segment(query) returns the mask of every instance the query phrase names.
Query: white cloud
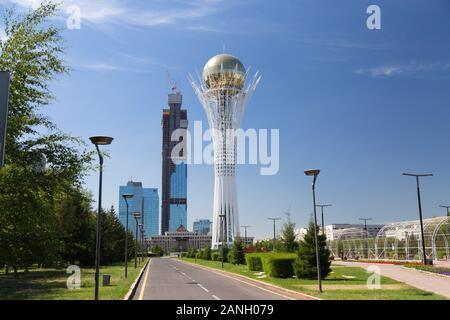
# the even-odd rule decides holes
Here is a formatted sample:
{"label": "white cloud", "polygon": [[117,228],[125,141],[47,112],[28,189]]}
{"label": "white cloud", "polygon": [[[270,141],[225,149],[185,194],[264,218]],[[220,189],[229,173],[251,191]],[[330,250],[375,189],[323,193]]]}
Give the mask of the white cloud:
{"label": "white cloud", "polygon": [[[86,22],[96,26],[107,23],[125,24],[135,26],[145,26],[172,25],[195,22],[202,18],[211,16],[219,12],[224,8],[226,1],[220,0],[208,0],[186,1],[181,0],[171,1],[154,1],[141,3],[141,7],[131,6],[124,0],[62,0],[62,6],[63,10],[70,6],[78,6],[81,11],[81,16],[82,22]],[[14,4],[24,8],[35,8],[44,0],[0,0],[0,3],[10,4]],[[164,3],[164,8],[160,8],[162,3]],[[209,30],[205,26],[202,30]]]}
{"label": "white cloud", "polygon": [[106,63],[101,62],[99,63],[90,64],[82,66],[82,68],[91,70],[96,71],[106,72],[117,71],[123,71],[126,69],[120,66]]}
{"label": "white cloud", "polygon": [[410,76],[424,73],[439,72],[446,72],[450,71],[450,62],[445,62],[437,61],[435,62],[414,62],[406,63],[387,64],[373,67],[369,68],[361,68],[354,70],[354,73],[364,75],[368,75],[375,78],[380,77],[408,76]]}

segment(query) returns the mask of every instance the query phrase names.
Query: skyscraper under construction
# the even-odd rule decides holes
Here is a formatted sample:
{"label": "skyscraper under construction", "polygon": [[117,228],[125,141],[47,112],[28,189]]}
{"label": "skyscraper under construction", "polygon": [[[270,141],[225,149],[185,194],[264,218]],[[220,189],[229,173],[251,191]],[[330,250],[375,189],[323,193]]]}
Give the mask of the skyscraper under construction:
{"label": "skyscraper under construction", "polygon": [[168,95],[168,109],[163,109],[162,124],[163,131],[162,138],[162,193],[161,228],[161,235],[168,231],[174,231],[181,225],[187,227],[187,176],[186,153],[185,147],[177,154],[172,154],[173,148],[180,143],[185,143],[186,141],[183,131],[179,131],[174,135],[178,138],[172,141],[173,132],[179,129],[187,129],[188,125],[187,116],[187,110],[181,109],[182,101],[182,94],[174,87],[172,93]]}

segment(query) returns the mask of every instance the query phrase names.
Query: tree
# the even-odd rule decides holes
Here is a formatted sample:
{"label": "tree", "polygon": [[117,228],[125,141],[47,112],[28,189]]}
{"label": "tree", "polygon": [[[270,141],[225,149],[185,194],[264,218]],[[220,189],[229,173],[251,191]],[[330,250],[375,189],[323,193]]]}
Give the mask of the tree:
{"label": "tree", "polygon": [[206,244],[203,251],[203,259],[207,260],[211,260],[211,256],[212,252],[211,253],[211,248],[210,244]]}
{"label": "tree", "polygon": [[[3,22],[6,38],[0,41],[0,70],[10,70],[11,76],[7,137],[6,142],[5,166],[0,173],[0,263],[15,270],[22,267],[26,269],[31,263],[50,264],[59,258],[64,240],[59,239],[58,224],[58,206],[70,189],[81,188],[82,179],[91,165],[92,153],[77,150],[83,143],[78,139],[60,132],[55,124],[40,113],[40,109],[50,103],[53,98],[48,86],[56,76],[67,72],[68,68],[61,57],[64,52],[63,41],[59,30],[50,24],[48,20],[56,14],[58,6],[50,2],[44,2],[35,10],[30,11],[24,15],[16,15],[13,10],[7,10]],[[47,170],[43,172],[36,169],[36,163],[40,162],[44,155],[47,161]]]}
{"label": "tree", "polygon": [[75,189],[70,191],[62,198],[60,203],[57,208],[59,238],[62,242],[59,255],[63,260],[72,264],[91,265],[94,263],[95,255],[95,237],[96,219],[91,207],[91,195],[79,189]]}
{"label": "tree", "polygon": [[233,264],[245,264],[245,255],[243,246],[242,242],[240,238],[236,238],[234,242],[230,253],[231,253],[231,258],[229,262]]}
{"label": "tree", "polygon": [[294,252],[298,250],[299,246],[297,241],[296,240],[295,227],[295,223],[291,221],[290,213],[287,213],[287,221],[283,226],[281,232],[281,242],[282,250],[286,252]]}
{"label": "tree", "polygon": [[[307,232],[304,238],[300,243],[300,247],[298,251],[298,257],[294,264],[294,272],[298,278],[317,279],[317,263],[316,256],[314,230],[315,230],[313,222],[310,222]],[[330,267],[331,263],[330,258],[330,252],[326,246],[326,236],[321,234],[318,237],[319,255],[321,270],[321,277],[325,278],[331,271]],[[315,232],[319,233],[319,228],[317,228]]]}

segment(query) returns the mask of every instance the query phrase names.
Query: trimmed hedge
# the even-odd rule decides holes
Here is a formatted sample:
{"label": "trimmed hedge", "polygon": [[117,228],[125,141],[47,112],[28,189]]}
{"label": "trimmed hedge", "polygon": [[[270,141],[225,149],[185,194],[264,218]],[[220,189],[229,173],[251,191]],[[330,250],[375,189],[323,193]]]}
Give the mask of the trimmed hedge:
{"label": "trimmed hedge", "polygon": [[295,253],[275,253],[256,253],[246,254],[246,262],[248,270],[253,271],[264,271],[268,276],[276,278],[288,278],[293,276],[294,274],[293,264],[297,256]]}
{"label": "trimmed hedge", "polygon": [[266,274],[271,277],[278,278],[291,278],[294,274],[293,264],[297,258],[291,257],[281,257],[271,256],[273,257],[268,257],[263,260],[264,264],[264,269]]}
{"label": "trimmed hedge", "polygon": [[246,257],[246,261],[247,267],[249,271],[263,271],[263,265],[261,257],[262,256],[256,255],[247,254]]}

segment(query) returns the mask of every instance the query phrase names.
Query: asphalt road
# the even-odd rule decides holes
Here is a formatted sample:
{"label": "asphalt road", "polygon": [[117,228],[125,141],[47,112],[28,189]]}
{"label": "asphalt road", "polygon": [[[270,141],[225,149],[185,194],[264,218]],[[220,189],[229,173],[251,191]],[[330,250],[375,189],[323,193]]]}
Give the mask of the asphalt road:
{"label": "asphalt road", "polygon": [[181,262],[175,259],[163,258],[153,258],[143,275],[134,297],[135,300],[244,300],[287,300],[288,297],[243,281],[232,277],[211,271],[189,264]]}

